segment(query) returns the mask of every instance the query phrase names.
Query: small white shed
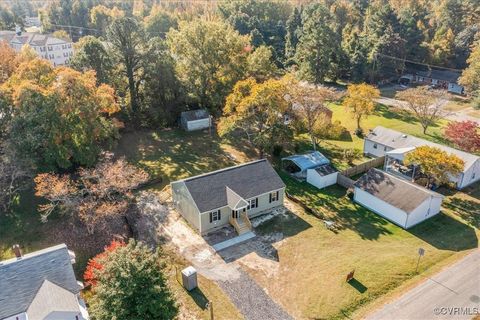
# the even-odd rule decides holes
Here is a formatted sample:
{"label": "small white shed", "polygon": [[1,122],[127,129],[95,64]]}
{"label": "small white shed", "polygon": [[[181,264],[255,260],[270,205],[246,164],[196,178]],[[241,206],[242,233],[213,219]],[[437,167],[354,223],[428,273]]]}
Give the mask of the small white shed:
{"label": "small white shed", "polygon": [[181,126],[187,131],[191,131],[202,130],[210,127],[211,123],[211,119],[210,115],[206,110],[202,109],[187,111],[181,113]]}
{"label": "small white shed", "polygon": [[328,164],[311,169],[307,169],[307,176],[306,181],[316,187],[320,189],[327,187],[331,185],[336,184],[337,180],[338,172],[332,165]]}
{"label": "small white shed", "polygon": [[381,216],[403,228],[407,229],[421,222],[434,216],[440,212],[443,196],[437,193],[405,180],[395,176],[374,168],[370,170],[357,181],[354,185],[354,201]]}

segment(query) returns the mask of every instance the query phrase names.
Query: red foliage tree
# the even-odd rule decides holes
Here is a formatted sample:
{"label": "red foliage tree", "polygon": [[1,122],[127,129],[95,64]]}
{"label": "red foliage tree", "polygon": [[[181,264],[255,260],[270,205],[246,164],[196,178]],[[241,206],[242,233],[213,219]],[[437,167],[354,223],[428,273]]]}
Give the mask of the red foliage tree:
{"label": "red foliage tree", "polygon": [[480,150],[480,127],[476,122],[472,121],[465,121],[455,122],[449,122],[444,132],[447,139],[457,147],[463,150],[470,152],[476,152]]}
{"label": "red foliage tree", "polygon": [[96,275],[96,271],[102,270],[103,266],[102,261],[109,253],[114,252],[117,248],[127,245],[122,241],[113,240],[110,244],[104,248],[104,251],[98,254],[94,258],[89,259],[84,275],[85,284],[92,287],[92,288],[96,285],[97,281]]}

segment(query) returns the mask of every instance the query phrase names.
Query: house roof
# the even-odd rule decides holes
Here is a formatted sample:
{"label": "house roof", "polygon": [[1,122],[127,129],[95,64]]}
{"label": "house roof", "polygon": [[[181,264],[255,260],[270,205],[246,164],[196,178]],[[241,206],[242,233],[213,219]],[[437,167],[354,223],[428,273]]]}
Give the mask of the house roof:
{"label": "house roof", "polygon": [[181,113],[181,117],[188,121],[192,121],[199,120],[207,118],[209,118],[209,113],[204,109],[199,109],[197,110],[185,111]]}
{"label": "house roof", "polygon": [[71,41],[67,41],[59,38],[53,37],[52,35],[26,32],[24,32],[20,35],[18,35],[13,31],[0,31],[0,39],[8,42],[9,43],[13,43],[21,45],[28,44],[32,46],[42,46],[54,44],[64,44],[71,43]]}
{"label": "house roof", "polygon": [[372,168],[365,174],[355,182],[354,186],[378,198],[407,213],[411,213],[415,209],[427,199],[431,197],[443,197],[442,195],[400,178],[394,176],[375,168]]}
{"label": "house roof", "polygon": [[78,300],[76,294],[73,293],[47,280],[44,281],[36,294],[34,299],[27,310],[28,320],[43,320],[50,314],[54,312],[62,312],[81,313]]}
{"label": "house roof", "polygon": [[[265,193],[285,187],[284,183],[267,160],[263,159],[231,167],[182,180],[188,189],[200,212],[205,212],[220,208],[229,205],[229,200],[234,203],[235,198],[234,193],[244,199],[248,199]],[[227,188],[233,191],[227,194]]]}
{"label": "house roof", "polygon": [[317,151],[313,151],[311,152],[299,155],[293,155],[282,159],[282,161],[287,160],[289,160],[295,163],[302,171],[313,168],[330,163],[330,160],[324,156],[324,155]]}
{"label": "house roof", "polygon": [[21,259],[14,258],[0,262],[0,319],[24,312],[26,312],[34,299],[39,292],[43,294],[43,291],[38,291],[46,280],[74,294],[78,294],[80,290],[80,286],[76,280],[72,266],[70,254],[65,244],[62,244],[24,255]]}
{"label": "house roof", "polygon": [[480,157],[472,154],[426,140],[399,132],[397,131],[380,126],[376,126],[366,137],[366,139],[389,147],[395,149],[424,146],[429,146],[438,148],[448,153],[456,155],[465,162],[464,172],[468,170],[474,163],[480,159]]}

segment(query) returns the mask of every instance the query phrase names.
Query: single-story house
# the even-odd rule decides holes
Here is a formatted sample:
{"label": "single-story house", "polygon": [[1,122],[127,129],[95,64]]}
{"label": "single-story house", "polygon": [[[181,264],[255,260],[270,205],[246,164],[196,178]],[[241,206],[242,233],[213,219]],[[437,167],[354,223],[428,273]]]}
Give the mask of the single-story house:
{"label": "single-story house", "polygon": [[370,156],[378,157],[388,155],[402,161],[405,154],[413,150],[412,147],[429,146],[438,148],[450,154],[453,154],[463,160],[465,164],[463,172],[459,176],[451,177],[451,182],[456,184],[457,189],[462,189],[480,180],[480,157],[476,155],[459,150],[406,134],[380,126],[375,127],[364,139],[364,154]]}
{"label": "single-story house", "polygon": [[403,228],[407,229],[439,213],[443,197],[444,196],[408,181],[374,168],[372,168],[354,183],[354,201]]}
{"label": "single-story house", "polygon": [[181,125],[184,130],[189,131],[202,130],[211,127],[211,118],[209,113],[204,109],[199,109],[197,110],[185,111],[181,113],[180,119]]}
{"label": "single-story house", "polygon": [[0,320],[60,319],[65,320],[85,320],[89,318],[84,302],[80,296],[80,291],[84,286],[76,280],[72,265],[75,261],[75,254],[68,250],[66,244],[62,244],[23,255],[19,247],[15,245],[14,250],[16,257],[8,260],[0,261]]}
{"label": "single-story house", "polygon": [[193,228],[203,235],[229,224],[233,225],[239,234],[251,230],[250,218],[263,214],[283,205],[285,189],[285,185],[268,161],[263,159],[219,170],[177,181],[171,183],[172,193],[174,205]]}
{"label": "single-story house", "polygon": [[432,70],[421,71],[423,70],[413,70],[409,73],[402,75],[399,80],[399,84],[407,85],[411,83],[416,83],[424,85],[430,85],[447,90],[449,92],[457,94],[464,94],[464,87],[458,84],[458,78],[462,75],[458,72],[447,70]]}

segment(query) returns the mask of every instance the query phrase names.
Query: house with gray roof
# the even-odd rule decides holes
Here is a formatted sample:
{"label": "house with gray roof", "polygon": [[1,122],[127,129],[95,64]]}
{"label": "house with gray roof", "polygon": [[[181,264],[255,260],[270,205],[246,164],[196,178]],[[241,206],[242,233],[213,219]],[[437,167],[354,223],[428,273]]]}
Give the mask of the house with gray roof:
{"label": "house with gray roof", "polygon": [[205,234],[232,223],[239,235],[251,230],[250,218],[263,214],[283,205],[285,185],[268,161],[264,159],[246,163],[177,181],[171,183],[173,201],[175,206],[192,227],[201,234]]}
{"label": "house with gray roof", "polygon": [[443,197],[442,195],[408,181],[375,168],[372,168],[354,183],[354,201],[401,227],[407,229],[421,222],[434,216],[439,213]]}
{"label": "house with gray roof", "polygon": [[[457,176],[450,177],[451,182],[455,184],[458,189],[462,189],[480,180],[480,157],[476,155],[426,140],[410,135],[380,126],[377,126],[364,138],[364,154],[375,157],[386,156],[397,161],[401,169],[403,159],[407,153],[421,146],[426,146],[435,147],[448,153],[455,155],[464,161],[464,171]],[[389,165],[386,171],[394,167]],[[386,164],[390,164],[391,162],[386,161]]]}
{"label": "house with gray roof", "polygon": [[84,303],[79,294],[84,285],[76,280],[72,265],[75,261],[75,256],[73,252],[68,250],[66,244],[62,244],[23,255],[18,246],[14,247],[16,257],[8,260],[0,261],[0,320],[43,320],[47,319],[78,320],[88,320],[88,314]]}

